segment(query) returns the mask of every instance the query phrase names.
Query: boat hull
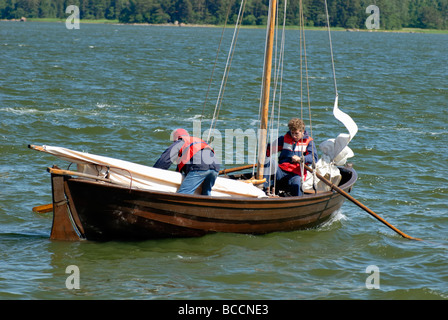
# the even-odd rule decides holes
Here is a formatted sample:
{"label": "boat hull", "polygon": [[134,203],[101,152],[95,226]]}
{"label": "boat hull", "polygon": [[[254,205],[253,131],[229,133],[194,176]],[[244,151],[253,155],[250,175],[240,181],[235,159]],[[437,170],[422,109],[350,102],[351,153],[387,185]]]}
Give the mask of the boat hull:
{"label": "boat hull", "polygon": [[[183,237],[196,237],[211,233],[220,232],[252,234],[259,234],[306,229],[318,226],[328,220],[343,204],[345,197],[332,191],[319,194],[306,195],[301,197],[285,197],[256,199],[217,197],[137,190],[117,186],[109,183],[97,182],[77,178],[65,177],[63,182],[53,183],[53,197],[56,191],[63,188],[67,203],[67,208],[62,214],[68,214],[78,239],[99,240],[126,240]],[[345,182],[340,187],[345,191],[349,192],[358,177],[354,169],[344,169]],[[58,228],[57,223],[53,220],[53,229]],[[56,239],[66,237],[62,235],[52,237]],[[52,230],[52,234],[57,234],[56,230]],[[58,213],[54,211],[55,219]]]}

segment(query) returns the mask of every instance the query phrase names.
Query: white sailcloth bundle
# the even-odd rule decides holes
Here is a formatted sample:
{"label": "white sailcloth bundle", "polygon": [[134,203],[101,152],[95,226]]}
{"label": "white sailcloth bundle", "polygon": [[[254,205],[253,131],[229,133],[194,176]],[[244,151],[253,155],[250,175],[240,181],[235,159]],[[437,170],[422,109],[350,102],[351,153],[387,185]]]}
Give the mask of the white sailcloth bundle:
{"label": "white sailcloth bundle", "polygon": [[[351,117],[339,109],[338,104],[338,97],[336,94],[333,111],[335,118],[342,122],[347,129],[349,133],[340,133],[336,139],[329,139],[320,144],[319,147],[322,152],[322,156],[317,163],[315,170],[321,175],[336,185],[340,182],[341,178],[340,172],[337,166],[342,166],[346,164],[347,159],[353,157],[354,153],[348,146],[349,143],[357,133],[358,127]],[[303,190],[311,190],[314,188],[319,191],[327,191],[331,188],[325,184],[312,174],[308,174],[302,186]]]}
{"label": "white sailcloth bundle", "polygon": [[[71,150],[66,148],[50,146],[45,146],[43,151],[56,156],[61,159],[77,164],[78,172],[84,173],[101,177],[107,177],[116,184],[126,187],[145,190],[169,192],[175,193],[179,187],[183,179],[182,174],[178,172],[151,167],[117,159]],[[235,180],[218,177],[212,190],[211,196],[230,197],[240,197],[259,198],[266,197],[265,193],[254,185]]]}

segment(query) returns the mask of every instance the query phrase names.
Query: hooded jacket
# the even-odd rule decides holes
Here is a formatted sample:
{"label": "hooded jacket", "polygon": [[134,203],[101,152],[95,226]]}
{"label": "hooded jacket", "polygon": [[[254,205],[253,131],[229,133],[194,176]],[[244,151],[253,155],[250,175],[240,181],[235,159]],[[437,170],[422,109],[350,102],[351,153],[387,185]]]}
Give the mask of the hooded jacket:
{"label": "hooded jacket", "polygon": [[204,141],[198,138],[187,136],[182,136],[180,139],[172,143],[162,154],[154,165],[155,168],[168,169],[173,163],[177,165],[176,171],[187,174],[192,170],[211,170],[219,171],[220,166],[212,148]]}

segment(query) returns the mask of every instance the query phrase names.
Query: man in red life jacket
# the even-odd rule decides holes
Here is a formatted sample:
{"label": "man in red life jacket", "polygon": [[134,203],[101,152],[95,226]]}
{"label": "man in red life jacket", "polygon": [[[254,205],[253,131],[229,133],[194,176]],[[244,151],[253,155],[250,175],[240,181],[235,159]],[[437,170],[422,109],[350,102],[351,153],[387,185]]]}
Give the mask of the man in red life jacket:
{"label": "man in red life jacket", "polygon": [[172,163],[177,164],[176,171],[183,173],[185,175],[181,185],[177,192],[187,194],[193,194],[198,187],[202,184],[202,195],[210,195],[213,186],[218,175],[220,166],[214,155],[213,149],[204,141],[198,138],[189,136],[188,132],[183,129],[175,129],[172,134],[172,139],[173,143],[165,150],[154,165],[155,168],[165,169],[169,169]]}
{"label": "man in red life jacket", "polygon": [[[269,145],[267,151],[267,156],[270,156],[270,152],[275,153],[280,152],[278,160],[278,166],[276,172],[276,179],[279,187],[286,188],[292,196],[299,196],[303,194],[301,187],[302,171],[300,163],[302,156],[306,164],[309,165],[318,160],[317,150],[312,138],[307,134],[303,120],[297,118],[293,118],[288,122],[289,131],[284,136],[280,136],[277,141],[277,146],[273,146],[271,152],[271,148]],[[304,179],[306,175],[306,170],[304,170]]]}

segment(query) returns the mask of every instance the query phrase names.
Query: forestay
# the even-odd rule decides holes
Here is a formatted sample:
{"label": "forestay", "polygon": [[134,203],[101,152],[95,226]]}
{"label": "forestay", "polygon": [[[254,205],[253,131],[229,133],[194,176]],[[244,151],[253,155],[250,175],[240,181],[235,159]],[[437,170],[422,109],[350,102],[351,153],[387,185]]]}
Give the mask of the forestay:
{"label": "forestay", "polygon": [[[320,149],[323,154],[322,156],[316,164],[315,171],[336,185],[340,182],[341,176],[337,166],[342,166],[346,164],[347,159],[354,156],[353,152],[348,146],[349,143],[357,133],[358,127],[351,117],[339,109],[338,102],[338,93],[334,61],[331,37],[329,18],[327,1],[325,1],[325,7],[328,33],[332,66],[335,94],[335,99],[333,111],[335,118],[344,124],[349,133],[340,133],[336,139],[329,139],[320,144]],[[308,175],[306,180],[303,183],[303,189],[306,190],[315,189],[319,191],[327,191],[331,188],[318,179],[317,179],[315,175]]]}

